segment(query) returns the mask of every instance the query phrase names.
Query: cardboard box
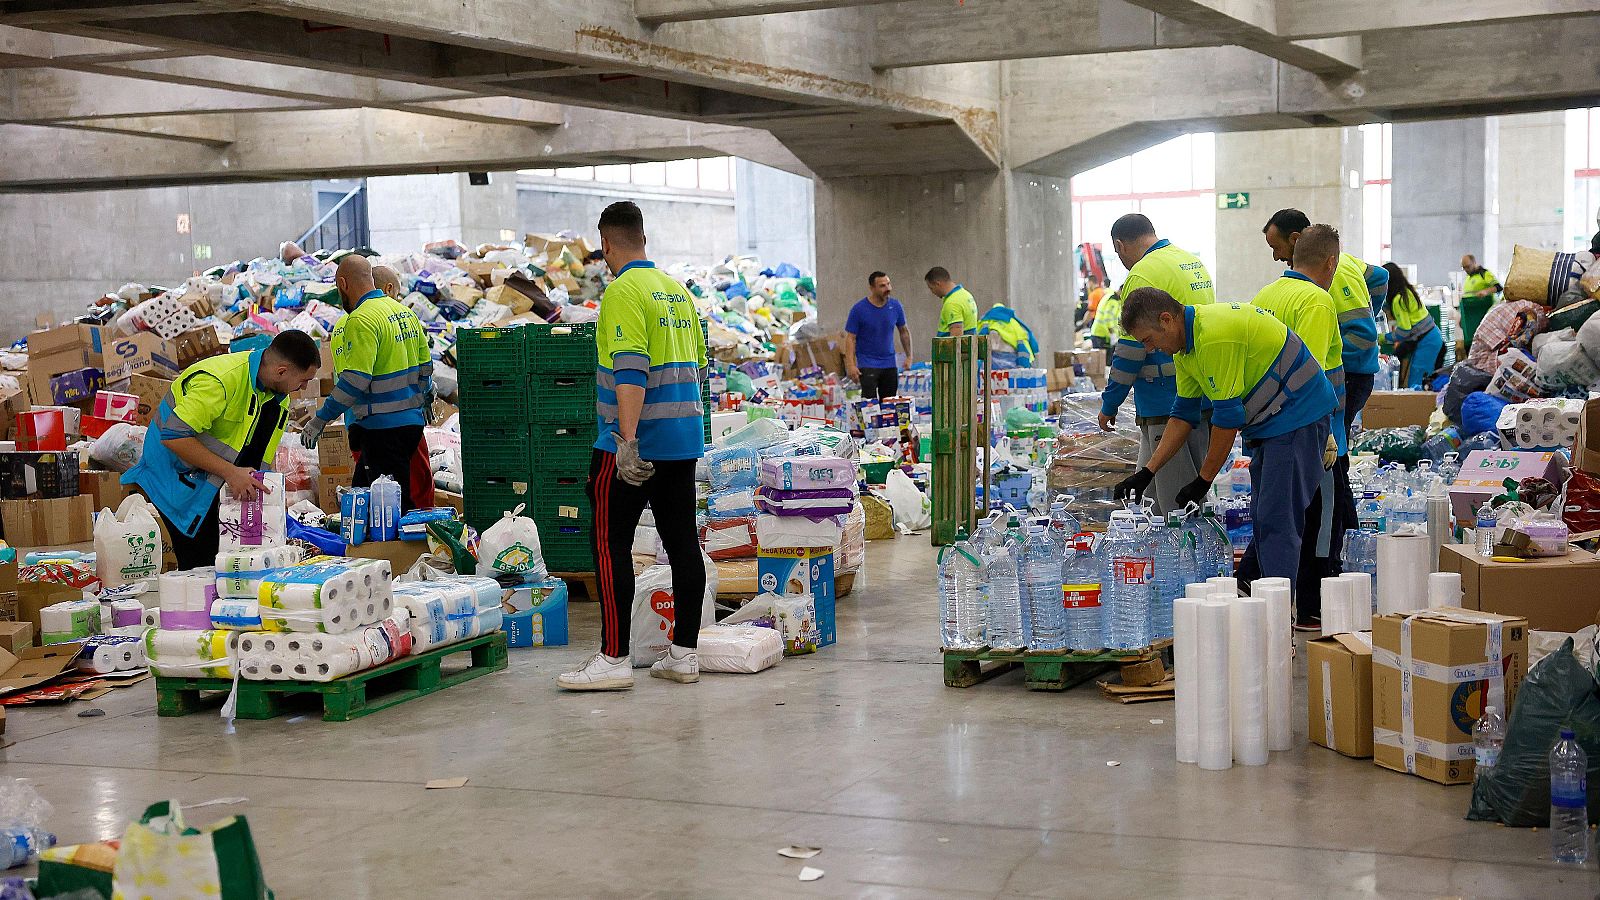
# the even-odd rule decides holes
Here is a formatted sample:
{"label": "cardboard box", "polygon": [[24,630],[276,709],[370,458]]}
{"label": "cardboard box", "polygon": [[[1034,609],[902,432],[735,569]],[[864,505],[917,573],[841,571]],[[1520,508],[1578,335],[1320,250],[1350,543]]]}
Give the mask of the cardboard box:
{"label": "cardboard box", "polygon": [[52,402],[57,405],[77,404],[91,401],[95,395],[105,384],[104,374],[99,368],[85,367],[58,374],[50,378]]}
{"label": "cardboard box", "polygon": [[90,496],[79,495],[69,498],[0,500],[0,525],[3,529],[5,539],[11,546],[26,548],[53,547],[92,541],[93,509]]}
{"label": "cardboard box", "polygon": [[817,626],[820,634],[819,647],[830,645],[837,642],[836,605],[834,578],[835,567],[833,550],[817,548],[762,548],[757,553],[757,573],[759,589],[763,592],[784,595],[810,594],[814,597]]}
{"label": "cardboard box", "polygon": [[57,375],[86,368],[102,368],[102,354],[81,350],[70,350],[41,357],[30,355],[27,380],[31,402],[35,405],[50,405],[54,403],[51,381]]}
{"label": "cardboard box", "polygon": [[1519,481],[1525,478],[1538,477],[1549,479],[1559,485],[1561,481],[1556,454],[1549,452],[1510,450],[1476,450],[1469,453],[1461,465],[1460,472],[1450,488],[1452,511],[1458,520],[1469,520],[1475,517],[1477,508],[1485,501],[1505,492],[1504,482],[1508,477]]}
{"label": "cardboard box", "polygon": [[1366,633],[1343,633],[1307,642],[1307,662],[1308,736],[1312,742],[1353,758],[1370,758],[1373,754],[1373,712],[1372,689],[1373,681],[1371,635]]}
{"label": "cardboard box", "polygon": [[[117,336],[116,328],[107,326],[73,323],[31,333],[28,337],[28,352],[31,357],[44,357],[61,352],[84,352],[98,357],[103,351],[104,346]],[[89,362],[97,363],[97,359]]]}
{"label": "cardboard box", "polygon": [[835,334],[814,340],[787,344],[777,352],[777,357],[783,367],[782,378],[793,380],[803,371],[812,367],[821,368],[824,372],[842,376],[845,372],[845,364],[841,334]]}
{"label": "cardboard box", "polygon": [[1047,391],[1054,393],[1066,390],[1073,383],[1074,375],[1072,368],[1054,368],[1046,371],[1047,383]]}
{"label": "cardboard box", "polygon": [[464,499],[463,495],[435,487],[434,500],[436,506],[453,508],[459,516],[464,516]]}
{"label": "cardboard box", "polygon": [[1371,429],[1417,425],[1425,426],[1437,406],[1438,396],[1430,391],[1374,391],[1360,415],[1364,429]]}
{"label": "cardboard box", "polygon": [[29,391],[24,387],[0,396],[0,440],[14,440],[16,414],[30,410],[31,405]]}
{"label": "cardboard box", "polygon": [[140,373],[132,376],[129,380],[128,390],[139,398],[137,411],[134,422],[140,425],[149,425],[160,405],[172,388],[173,380],[148,373]]}
{"label": "cardboard box", "polygon": [[390,561],[391,571],[397,576],[407,571],[428,549],[428,541],[393,541],[367,542],[347,547],[346,553],[348,557]]}
{"label": "cardboard box", "polygon": [[1600,474],[1600,399],[1593,399],[1586,402],[1581,414],[1572,460],[1575,467],[1590,474]]}
{"label": "cardboard box", "polygon": [[317,442],[317,449],[320,471],[326,475],[352,474],[355,465],[346,426],[339,424],[328,424]]}
{"label": "cardboard box", "polygon": [[141,373],[166,378],[174,378],[182,369],[176,358],[176,351],[172,344],[152,332],[141,332],[131,336],[119,338],[111,342],[105,351],[103,368],[107,382],[117,382]]}
{"label": "cardboard box", "polygon": [[1054,352],[1054,367],[1072,370],[1075,365],[1082,365],[1085,374],[1093,379],[1097,376],[1103,379],[1107,372],[1107,356],[1105,351],[1093,349],[1089,350],[1059,351]]}
{"label": "cardboard box", "polygon": [[[1527,619],[1450,607],[1384,615],[1373,619],[1373,746],[1375,764],[1400,772],[1410,772],[1440,784],[1465,784],[1474,780],[1472,729],[1486,704],[1493,703],[1510,711],[1527,668]],[[1402,747],[1406,703],[1401,676],[1401,633],[1408,623],[1410,632],[1409,709],[1415,744],[1409,755]],[[1499,653],[1489,654],[1492,635],[1498,632]]]}
{"label": "cardboard box", "polygon": [[34,628],[31,623],[24,621],[6,621],[0,623],[0,648],[14,655],[26,648],[31,647],[34,642]]}
{"label": "cardboard box", "polygon": [[82,470],[78,475],[79,493],[89,496],[93,510],[109,508],[115,510],[132,491],[131,486],[123,485],[120,480],[121,473],[96,470]]}
{"label": "cardboard box", "polygon": [[339,488],[350,488],[353,484],[353,473],[319,475],[317,483],[317,506],[326,512],[337,513],[340,505],[339,494]]}
{"label": "cardboard box", "polygon": [[196,362],[225,352],[215,329],[210,324],[202,324],[183,332],[166,342],[168,355],[179,372]]}
{"label": "cardboard box", "polygon": [[1461,574],[1463,594],[1461,604],[1464,608],[1524,618],[1532,629],[1572,633],[1596,622],[1600,609],[1600,592],[1594,588],[1600,583],[1600,558],[1587,551],[1573,547],[1567,556],[1538,558],[1522,562],[1499,562],[1477,555],[1474,547],[1463,545],[1445,545],[1440,548],[1439,570]]}
{"label": "cardboard box", "polygon": [[75,642],[39,647],[27,647],[17,654],[0,648],[0,696],[7,695],[45,684],[69,669],[82,649],[82,644]]}
{"label": "cardboard box", "polygon": [[41,634],[40,619],[40,609],[61,602],[82,599],[83,589],[66,584],[43,582],[23,582],[18,585],[17,592],[18,603],[17,620],[31,623],[35,639]]}

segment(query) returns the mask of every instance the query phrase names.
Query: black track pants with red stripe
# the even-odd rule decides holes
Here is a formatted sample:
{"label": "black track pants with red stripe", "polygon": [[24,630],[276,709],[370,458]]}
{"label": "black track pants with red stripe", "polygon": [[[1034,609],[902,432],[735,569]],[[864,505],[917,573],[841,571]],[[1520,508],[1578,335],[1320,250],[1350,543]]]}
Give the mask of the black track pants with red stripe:
{"label": "black track pants with red stripe", "polygon": [[696,648],[706,576],[699,545],[696,512],[695,460],[654,461],[655,474],[642,486],[629,485],[617,471],[614,453],[594,450],[587,490],[595,512],[593,534],[598,588],[602,610],[602,653],[615,658],[629,655],[630,621],[635,582],[632,561],[633,536],[645,506],[650,507],[672,570],[674,613],[671,637],[674,644],[687,648]]}

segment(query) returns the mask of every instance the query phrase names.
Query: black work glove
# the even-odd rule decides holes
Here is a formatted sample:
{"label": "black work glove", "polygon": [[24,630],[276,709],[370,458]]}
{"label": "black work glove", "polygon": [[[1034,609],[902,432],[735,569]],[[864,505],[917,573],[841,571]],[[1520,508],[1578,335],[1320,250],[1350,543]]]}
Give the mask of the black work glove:
{"label": "black work glove", "polygon": [[1149,486],[1154,478],[1154,473],[1147,468],[1141,466],[1137,472],[1120,482],[1115,489],[1115,497],[1119,499],[1134,498],[1140,498]]}
{"label": "black work glove", "polygon": [[1213,482],[1202,477],[1197,477],[1179,490],[1174,501],[1179,509],[1190,503],[1203,504]]}

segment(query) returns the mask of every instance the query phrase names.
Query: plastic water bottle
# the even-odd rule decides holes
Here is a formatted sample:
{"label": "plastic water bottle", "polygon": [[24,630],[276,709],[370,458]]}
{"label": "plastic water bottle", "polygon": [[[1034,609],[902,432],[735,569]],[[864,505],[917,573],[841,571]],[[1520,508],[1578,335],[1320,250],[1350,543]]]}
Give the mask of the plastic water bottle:
{"label": "plastic water bottle", "polygon": [[1586,754],[1576,742],[1574,732],[1567,727],[1560,731],[1560,739],[1551,750],[1548,759],[1551,794],[1550,827],[1553,859],[1563,863],[1583,864],[1589,856],[1586,775],[1587,763]]}
{"label": "plastic water bottle", "polygon": [[1480,778],[1492,773],[1497,763],[1506,735],[1506,722],[1495,707],[1491,705],[1485,707],[1482,715],[1475,724],[1473,730],[1475,769],[1475,778]]}
{"label": "plastic water bottle", "polygon": [[1068,511],[1068,500],[1058,499],[1050,505],[1050,533],[1057,546],[1058,553],[1064,555],[1068,544],[1074,540],[1076,534],[1082,530],[1082,524],[1075,515]]}
{"label": "plastic water bottle", "polygon": [[1233,575],[1233,550],[1227,530],[1218,517],[1215,506],[1208,504],[1200,523],[1203,553],[1202,574],[1206,577],[1224,577]]}
{"label": "plastic water bottle", "polygon": [[0,828],[0,870],[20,867],[28,864],[36,859],[40,852],[55,845],[56,839],[53,834],[34,827],[12,824]]}
{"label": "plastic water bottle", "polygon": [[1494,544],[1497,538],[1497,515],[1490,502],[1486,500],[1478,510],[1476,520],[1477,552],[1481,556],[1487,557],[1492,555]]}
{"label": "plastic water bottle", "polygon": [[1065,648],[1066,641],[1061,573],[1062,559],[1056,552],[1054,543],[1044,527],[1036,525],[1030,528],[1024,547],[1026,594],[1031,622],[1031,629],[1027,645],[1030,650],[1060,650]]}
{"label": "plastic water bottle", "polygon": [[1006,540],[998,538],[991,542],[983,557],[986,588],[986,600],[985,617],[987,629],[987,641],[991,648],[1012,650],[1025,648],[1024,617],[1020,596],[1017,558]]}
{"label": "plastic water bottle", "polygon": [[1113,513],[1106,537],[1105,557],[1106,567],[1102,579],[1103,626],[1104,646],[1109,649],[1141,649],[1150,645],[1150,606],[1153,586],[1152,577],[1154,564],[1147,540],[1137,532],[1135,523],[1126,512]]}
{"label": "plastic water bottle", "polygon": [[1445,482],[1447,486],[1453,484],[1460,471],[1459,454],[1455,451],[1451,451],[1444,454],[1438,468],[1438,474]]}
{"label": "plastic water bottle", "polygon": [[955,543],[944,548],[939,555],[941,626],[941,639],[944,647],[952,649],[971,649],[983,645],[982,594],[983,589],[982,564],[975,552],[964,527],[958,529]]}
{"label": "plastic water bottle", "polygon": [[1153,544],[1157,590],[1152,602],[1150,636],[1157,641],[1172,637],[1173,625],[1173,602],[1184,595],[1186,585],[1197,581],[1197,560],[1192,534],[1185,529],[1181,517],[1175,513],[1169,515],[1165,526],[1155,530],[1155,540]]}
{"label": "plastic water bottle", "polygon": [[1102,594],[1103,546],[1096,552],[1094,534],[1087,532],[1078,532],[1064,554],[1061,577],[1068,649],[1075,651],[1092,651],[1102,648]]}

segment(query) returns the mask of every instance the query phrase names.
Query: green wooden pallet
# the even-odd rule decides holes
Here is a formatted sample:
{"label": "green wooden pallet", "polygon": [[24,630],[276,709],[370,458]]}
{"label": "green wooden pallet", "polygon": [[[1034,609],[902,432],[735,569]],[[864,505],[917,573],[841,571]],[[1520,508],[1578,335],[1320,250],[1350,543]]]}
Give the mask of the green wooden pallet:
{"label": "green wooden pallet", "polygon": [[1019,667],[1023,668],[1026,688],[1037,691],[1063,691],[1089,680],[1112,667],[1152,659],[1171,646],[1171,640],[1164,640],[1142,650],[1104,650],[1089,652],[1035,652],[981,648],[970,650],[943,649],[944,684],[949,687],[965,688],[977,685]]}
{"label": "green wooden pallet", "polygon": [[[239,680],[238,687],[237,719],[271,719],[284,713],[284,699],[292,695],[320,694],[324,721],[349,721],[507,667],[507,639],[504,632],[496,632],[411,656],[327,682],[265,681]],[[205,704],[201,694],[208,692],[226,693],[234,686],[232,679],[156,677],[158,716],[173,717],[198,712]],[[471,652],[471,666],[447,673],[441,670],[442,659],[460,652]]]}

